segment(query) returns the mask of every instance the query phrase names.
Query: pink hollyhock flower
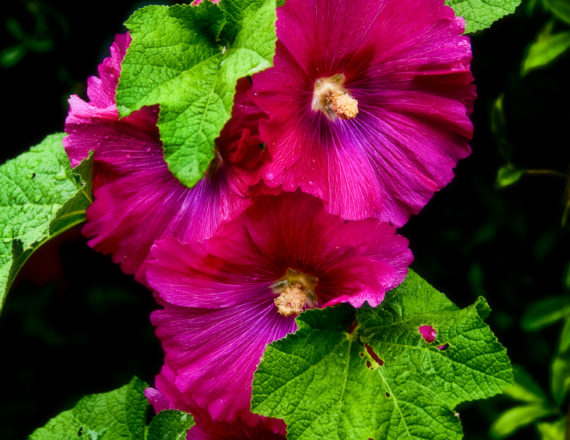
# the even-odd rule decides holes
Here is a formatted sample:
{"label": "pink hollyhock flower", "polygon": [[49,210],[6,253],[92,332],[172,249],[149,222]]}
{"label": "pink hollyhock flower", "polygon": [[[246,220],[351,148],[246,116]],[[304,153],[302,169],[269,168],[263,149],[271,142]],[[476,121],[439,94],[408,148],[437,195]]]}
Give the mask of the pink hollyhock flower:
{"label": "pink hollyhock flower", "polygon": [[214,237],[200,243],[184,244],[172,238],[160,240],[153,248],[146,266],[147,279],[163,309],[152,313],[151,318],[164,349],[166,362],[175,372],[174,386],[183,396],[190,396],[201,407],[207,408],[213,419],[231,421],[240,417],[251,424],[259,419],[249,412],[253,375],[266,345],[296,330],[295,317],[307,308],[331,306],[345,301],[358,308],[366,301],[375,308],[383,299],[385,292],[395,287],[403,281],[412,258],[406,239],[396,234],[392,226],[374,219],[349,222],[326,212],[321,199],[299,192],[274,196],[261,196],[237,218],[222,225]]}
{"label": "pink hollyhock flower", "polygon": [[286,425],[281,420],[258,417],[257,423],[252,426],[239,419],[231,423],[227,422],[214,422],[207,412],[191,401],[187,396],[183,396],[173,385],[175,377],[173,371],[168,365],[164,365],[160,374],[156,377],[155,388],[146,388],[145,393],[146,397],[153,406],[156,413],[166,409],[177,409],[191,413],[195,419],[196,425],[188,432],[187,440],[285,440]]}
{"label": "pink hollyhock flower", "polygon": [[412,213],[418,213],[435,193],[453,178],[453,169],[458,160],[471,154],[468,142],[472,136],[472,125],[469,118],[475,96],[470,69],[471,52],[469,38],[463,35],[465,22],[440,0],[372,0],[364,3],[360,0],[289,0],[278,9],[277,32],[278,39],[273,67],[253,76],[254,101],[271,116],[260,127],[273,160],[265,165],[264,178],[268,185],[290,191],[300,188],[325,200],[330,211],[346,219],[359,219],[372,216],[401,227]]}
{"label": "pink hollyhock flower", "polygon": [[261,113],[249,98],[250,82],[245,78],[238,83],[232,119],[225,126],[216,143],[216,156],[202,180],[191,189],[184,186],[170,172],[165,161],[157,127],[157,108],[144,108],[120,120],[114,98],[120,72],[120,65],[130,41],[129,35],[118,35],[111,48],[111,54],[99,67],[99,77],[88,78],[88,103],[76,96],[70,97],[70,111],[66,121],[67,136],[63,141],[73,167],[89,155],[89,151],[94,150],[94,202],[87,211],[87,223],[82,232],[90,238],[89,245],[104,253],[111,253],[115,262],[119,262],[126,273],[135,273],[140,281],[144,281],[144,276],[138,272],[154,241],[164,235],[170,235],[185,240],[200,240],[210,237],[221,223],[237,214],[251,202],[246,197],[249,186],[258,183],[260,179],[259,169],[263,153],[257,128]]}

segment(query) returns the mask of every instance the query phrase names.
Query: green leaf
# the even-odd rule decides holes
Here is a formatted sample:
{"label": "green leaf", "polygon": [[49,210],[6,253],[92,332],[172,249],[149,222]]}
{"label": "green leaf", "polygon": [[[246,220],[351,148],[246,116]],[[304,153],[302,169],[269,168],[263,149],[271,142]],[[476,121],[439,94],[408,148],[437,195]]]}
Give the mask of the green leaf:
{"label": "green leaf", "polygon": [[551,388],[554,399],[557,404],[561,405],[570,391],[570,318],[566,318],[561,334],[556,355],[551,365]]}
{"label": "green leaf", "polygon": [[147,440],[182,440],[186,439],[187,432],[195,424],[192,416],[184,412],[176,410],[163,410],[153,418],[148,430]]}
{"label": "green leaf", "polygon": [[146,413],[149,405],[144,395],[144,390],[148,385],[135,377],[130,383],[116,390],[105,393],[90,395],[81,399],[73,409],[63,412],[51,420],[43,427],[38,429],[30,436],[28,440],[76,440],[80,437],[92,440],[128,440],[140,440],[144,438]]}
{"label": "green leaf", "polygon": [[495,21],[507,15],[512,14],[521,2],[521,0],[446,0],[445,3],[454,9],[456,15],[463,17],[466,22],[466,33],[472,33],[490,27]]}
{"label": "green leaf", "polygon": [[517,168],[510,164],[504,166],[499,169],[497,176],[497,185],[500,187],[506,187],[511,185],[517,182],[524,174],[524,170]]}
{"label": "green leaf", "polygon": [[533,70],[546,67],[570,49],[570,31],[566,31],[553,34],[551,32],[553,24],[549,24],[537,37],[537,39],[528,46],[527,50],[522,62],[521,74],[524,76]]}
{"label": "green leaf", "polygon": [[556,297],[551,297],[543,299],[531,305],[523,316],[521,322],[523,329],[527,331],[535,331],[552,324],[566,317],[570,317],[570,297],[566,296],[560,296]]}
{"label": "green leaf", "polygon": [[511,387],[507,388],[504,393],[507,396],[512,399],[523,402],[534,403],[547,401],[547,397],[539,385],[534,380],[530,374],[519,365],[513,365],[514,381]]}
{"label": "green leaf", "polygon": [[517,406],[509,409],[500,415],[493,424],[490,431],[491,437],[497,439],[501,439],[509,436],[519,429],[547,416],[551,415],[555,413],[554,409],[543,404],[528,404],[530,405]]}
{"label": "green leaf", "polygon": [[47,137],[44,141],[27,152],[3,164],[0,169],[0,309],[4,302],[7,292],[19,271],[32,253],[41,245],[55,236],[84,221],[86,209],[91,202],[91,160],[85,161],[72,171],[68,158],[62,146],[63,134],[56,134]]}
{"label": "green leaf", "polygon": [[276,10],[275,0],[221,0],[218,7],[207,0],[199,5],[151,6],[136,11],[126,23],[131,35],[132,40],[122,64],[122,71],[116,96],[120,115],[124,116],[144,106],[160,104],[158,125],[163,143],[165,158],[172,173],[184,184],[191,188],[201,179],[214,156],[214,141],[231,114],[236,84],[239,78],[258,72],[271,66],[275,48],[276,34],[275,30]]}
{"label": "green leaf", "polygon": [[[461,425],[454,408],[459,402],[489,397],[509,386],[512,379],[510,363],[503,348],[481,318],[488,313],[488,307],[482,299],[473,305],[461,310],[411,270],[405,282],[387,295],[383,303],[374,310],[366,305],[356,311],[346,304],[330,309],[307,311],[297,318],[299,331],[269,345],[254,376],[252,410],[263,415],[286,419],[289,440],[338,439],[461,439]],[[417,330],[420,325],[432,325],[437,333],[435,342],[429,345]],[[356,318],[358,325],[352,333],[346,332]]]}
{"label": "green leaf", "polygon": [[570,0],[545,0],[545,4],[548,9],[558,18],[568,24],[570,24]]}
{"label": "green leaf", "polygon": [[570,390],[570,355],[562,357],[556,357],[551,364],[551,387],[554,399],[557,404],[562,405]]}
{"label": "green leaf", "polygon": [[537,429],[541,437],[541,440],[564,440],[566,431],[566,422],[564,418],[560,418],[560,419],[554,422],[543,422],[537,424]]}

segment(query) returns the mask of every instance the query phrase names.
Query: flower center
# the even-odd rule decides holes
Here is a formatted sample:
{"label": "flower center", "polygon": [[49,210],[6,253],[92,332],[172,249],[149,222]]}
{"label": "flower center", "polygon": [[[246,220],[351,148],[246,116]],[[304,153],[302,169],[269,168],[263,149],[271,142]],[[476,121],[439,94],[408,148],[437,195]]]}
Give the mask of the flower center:
{"label": "flower center", "polygon": [[272,286],[273,290],[278,296],[274,299],[274,303],[277,308],[279,314],[286,317],[297,317],[302,311],[308,307],[314,307],[317,303],[314,291],[318,279],[289,268],[284,278],[280,280]]}
{"label": "flower center", "polygon": [[351,96],[347,90],[343,87],[345,80],[344,74],[338,74],[328,78],[321,78],[315,81],[312,105],[311,107],[313,111],[321,111],[333,121],[338,117],[347,120],[355,118],[358,113],[358,101]]}

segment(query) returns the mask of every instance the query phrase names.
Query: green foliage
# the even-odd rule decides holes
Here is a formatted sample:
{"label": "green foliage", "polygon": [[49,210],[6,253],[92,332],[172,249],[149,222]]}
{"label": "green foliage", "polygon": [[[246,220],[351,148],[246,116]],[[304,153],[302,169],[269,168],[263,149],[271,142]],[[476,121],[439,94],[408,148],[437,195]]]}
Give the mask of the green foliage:
{"label": "green foliage", "polygon": [[199,5],[151,6],[136,11],[126,23],[133,39],[122,64],[122,71],[116,97],[121,117],[146,105],[160,104],[159,127],[164,147],[165,158],[172,173],[189,188],[200,180],[214,156],[214,140],[230,117],[237,80],[271,66],[275,48],[276,35],[275,31],[276,9],[275,0],[221,0],[219,7],[206,0]]}
{"label": "green foliage", "polygon": [[18,272],[33,252],[44,243],[59,234],[84,221],[86,209],[91,202],[91,160],[86,160],[72,171],[68,158],[62,146],[63,134],[56,134],[47,137],[42,143],[32,148],[27,152],[7,162],[0,167],[0,308],[4,302],[6,295]]}
{"label": "green foliage", "polygon": [[546,7],[559,19],[568,24],[570,24],[570,0],[544,0]]}
{"label": "green foliage", "polygon": [[505,390],[505,396],[525,404],[513,407],[500,414],[491,427],[490,432],[492,438],[501,439],[509,436],[521,428],[553,414],[557,412],[556,407],[551,404],[547,396],[526,370],[519,366],[514,366],[513,370],[514,376],[514,381],[512,386]]}
{"label": "green foliage", "polygon": [[456,15],[463,17],[466,22],[466,33],[472,33],[490,27],[494,22],[503,17],[514,12],[517,7],[521,2],[521,0],[446,0],[446,4],[455,10]]}
{"label": "green foliage", "polygon": [[497,185],[500,187],[506,187],[512,185],[520,180],[520,178],[524,175],[525,171],[517,168],[511,164],[509,164],[500,168],[497,174]]}
{"label": "green foliage", "polygon": [[547,401],[547,396],[528,372],[518,365],[514,365],[513,368],[514,380],[512,385],[505,390],[504,394],[514,400],[523,402],[533,403]]}
{"label": "green foliage", "polygon": [[184,440],[188,431],[194,424],[193,418],[189,414],[176,410],[164,410],[155,416],[149,426],[148,431],[147,440]]}
{"label": "green foliage", "polygon": [[490,432],[492,437],[496,439],[501,439],[509,436],[519,429],[547,416],[554,414],[555,410],[538,403],[513,407],[502,413],[493,424]]}
{"label": "green foliage", "polygon": [[567,296],[561,296],[545,298],[536,302],[530,306],[528,308],[522,319],[522,328],[528,331],[535,331],[552,324],[566,317],[570,317],[570,296],[566,295]]}
{"label": "green foliage", "polygon": [[566,431],[566,423],[565,419],[561,418],[554,422],[545,422],[537,424],[537,428],[542,440],[564,440]]}
{"label": "green foliage", "polygon": [[144,390],[148,385],[135,377],[126,385],[116,390],[105,393],[89,395],[81,399],[73,409],[63,412],[51,420],[43,427],[38,429],[30,436],[28,440],[70,440],[80,438],[85,438],[91,440],[144,440],[177,440],[186,438],[186,433],[194,424],[192,417],[188,414],[178,411],[169,410],[159,413],[152,421],[148,427],[144,426],[149,404],[144,395]]}
{"label": "green foliage", "polygon": [[[565,439],[566,424],[564,416],[566,412],[564,405],[565,400],[570,390],[570,317],[565,320],[555,355],[550,367],[551,371],[551,397],[548,396],[522,367],[514,366],[514,384],[505,391],[505,396],[525,404],[512,407],[500,414],[493,424],[490,431],[491,436],[496,439],[501,439],[511,435],[521,428],[534,423],[539,434],[543,440],[561,440]],[[543,300],[530,307],[527,313],[527,329],[535,330],[559,320],[560,316],[556,312],[558,308],[564,309],[566,303],[555,297]],[[558,416],[553,422],[542,420],[550,416]]]}
{"label": "green foliage", "polygon": [[561,334],[557,352],[551,366],[551,389],[554,400],[558,405],[562,405],[566,397],[570,391],[570,317],[565,319],[565,322]]}
{"label": "green foliage", "polygon": [[522,63],[521,71],[522,75],[526,75],[533,70],[545,67],[549,65],[558,58],[570,49],[570,31],[564,31],[553,34],[553,23],[551,22],[538,34],[536,40],[529,45]]}
{"label": "green foliage", "polygon": [[[366,305],[356,311],[346,304],[330,309],[307,311],[297,319],[299,331],[269,345],[254,377],[252,410],[263,415],[284,418],[288,426],[288,439],[371,439],[402,438],[459,439],[462,435],[460,421],[454,409],[460,402],[488,397],[500,392],[510,384],[512,377],[511,368],[504,349],[483,321],[490,309],[482,298],[473,305],[461,310],[411,270],[405,282],[387,295],[383,303],[374,310]],[[427,343],[418,331],[419,325],[431,325],[437,330],[437,339],[431,344]],[[356,318],[358,325],[352,332],[346,331]]]}

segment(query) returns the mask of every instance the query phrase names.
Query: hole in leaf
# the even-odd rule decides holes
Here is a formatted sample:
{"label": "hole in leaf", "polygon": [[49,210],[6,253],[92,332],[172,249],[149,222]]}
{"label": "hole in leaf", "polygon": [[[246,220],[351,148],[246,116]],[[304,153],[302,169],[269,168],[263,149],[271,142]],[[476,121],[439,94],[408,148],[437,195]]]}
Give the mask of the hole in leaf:
{"label": "hole in leaf", "polygon": [[449,344],[447,342],[446,344],[438,346],[437,348],[442,351],[444,351],[448,349],[449,348]]}
{"label": "hole in leaf", "polygon": [[83,427],[80,427],[77,433],[77,436],[80,437],[83,435]]}
{"label": "hole in leaf", "polygon": [[372,358],[375,362],[377,362],[381,367],[384,363],[383,360],[379,358],[379,356],[375,353],[370,345],[366,344],[364,345],[368,353]]}
{"label": "hole in leaf", "polygon": [[33,171],[31,178],[32,179],[34,179],[36,177],[36,173],[34,172]]}
{"label": "hole in leaf", "polygon": [[429,325],[423,325],[418,327],[418,330],[420,334],[426,342],[431,343],[435,341],[437,333],[433,326]]}
{"label": "hole in leaf", "polygon": [[385,394],[387,398],[390,398],[391,394],[390,396],[390,393],[386,392]]}

